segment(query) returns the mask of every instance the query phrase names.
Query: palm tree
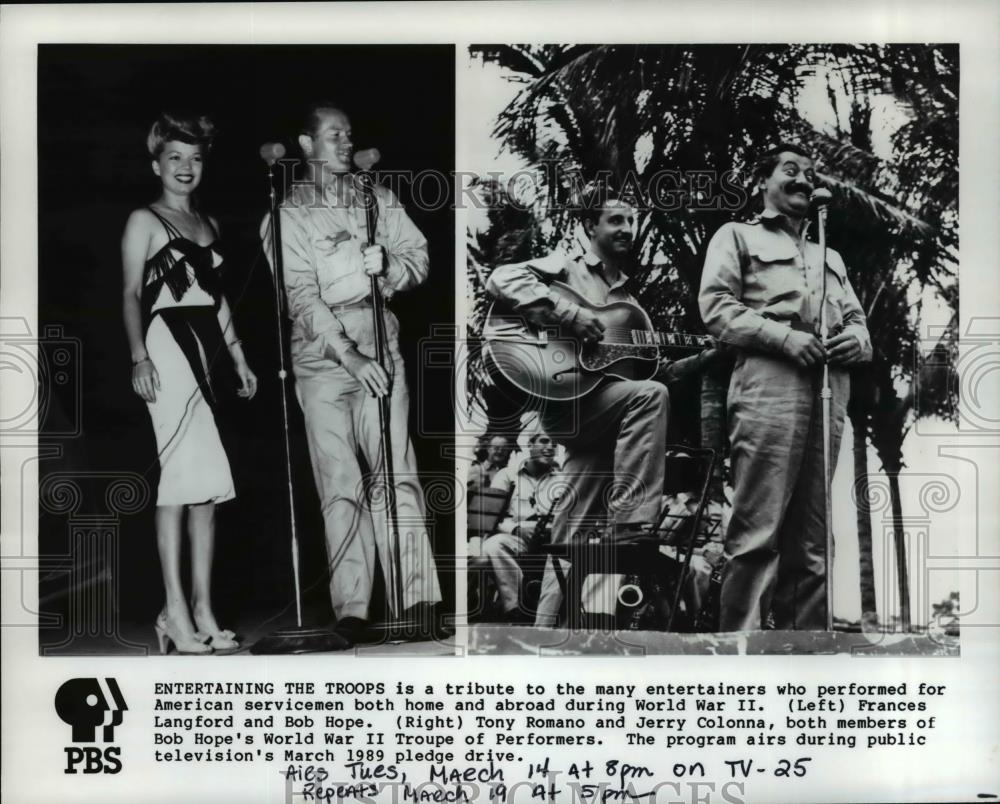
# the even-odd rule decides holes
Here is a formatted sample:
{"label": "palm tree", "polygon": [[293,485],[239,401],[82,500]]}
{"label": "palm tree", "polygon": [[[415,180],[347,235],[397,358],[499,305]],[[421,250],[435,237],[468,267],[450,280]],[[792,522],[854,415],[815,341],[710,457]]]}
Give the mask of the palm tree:
{"label": "palm tree", "polygon": [[[957,91],[958,72],[957,49],[906,46],[895,48],[889,67],[890,88],[908,119],[894,135],[894,165],[879,165],[865,155],[872,153],[872,111],[869,97],[858,87],[847,86],[850,109],[847,130],[837,129],[837,139],[850,145],[849,158],[840,160],[843,177],[856,187],[872,187],[882,196],[891,192],[898,206],[919,221],[936,221],[934,228],[881,214],[856,192],[856,203],[841,211],[837,221],[852,236],[838,238],[838,245],[851,271],[851,280],[865,309],[876,349],[873,365],[854,374],[850,412],[854,437],[855,486],[858,509],[862,625],[872,627],[876,621],[872,535],[867,486],[867,442],[870,437],[889,480],[903,629],[909,628],[909,599],[898,478],[903,468],[902,445],[914,417],[931,413],[954,419],[956,406],[953,388],[934,380],[942,350],[951,353],[957,338],[957,313],[928,361],[917,353],[920,300],[924,287],[931,287],[957,311]],[[921,405],[915,405],[914,388],[921,385]],[[906,234],[913,227],[920,235],[916,242]],[[901,384],[909,389],[901,394],[897,389]]]}
{"label": "palm tree", "polygon": [[476,181],[473,188],[487,209],[488,225],[483,232],[469,233],[467,240],[467,308],[469,312],[467,323],[466,397],[469,408],[480,407],[487,417],[486,431],[516,433],[519,426],[521,407],[520,400],[508,398],[492,383],[480,355],[481,343],[479,338],[489,307],[489,299],[485,291],[486,279],[496,265],[526,260],[538,250],[535,244],[540,238],[538,222],[532,214],[513,203],[506,188],[494,178]]}

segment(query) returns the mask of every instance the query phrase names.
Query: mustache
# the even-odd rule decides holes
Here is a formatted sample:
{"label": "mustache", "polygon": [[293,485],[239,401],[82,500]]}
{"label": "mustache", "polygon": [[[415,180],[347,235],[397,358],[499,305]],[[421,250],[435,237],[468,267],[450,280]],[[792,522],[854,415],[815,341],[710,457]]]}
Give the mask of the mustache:
{"label": "mustache", "polygon": [[799,182],[792,182],[786,186],[786,192],[791,193],[802,192],[809,196],[814,189],[812,185]]}

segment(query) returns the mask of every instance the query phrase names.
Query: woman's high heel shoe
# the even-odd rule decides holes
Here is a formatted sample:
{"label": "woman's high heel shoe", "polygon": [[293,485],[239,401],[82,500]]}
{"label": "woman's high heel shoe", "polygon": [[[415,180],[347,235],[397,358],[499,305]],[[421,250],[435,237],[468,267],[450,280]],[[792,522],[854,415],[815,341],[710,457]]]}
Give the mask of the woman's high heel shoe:
{"label": "woman's high heel shoe", "polygon": [[171,643],[178,654],[199,655],[206,655],[212,652],[212,647],[200,640],[196,634],[184,634],[174,626],[165,613],[160,613],[154,626],[161,654],[165,656]]}
{"label": "woman's high heel shoe", "polygon": [[195,637],[205,643],[212,649],[216,651],[234,651],[240,649],[240,644],[235,638],[235,634],[233,631],[226,629],[213,630],[202,626],[198,621],[197,614],[194,618],[197,630]]}

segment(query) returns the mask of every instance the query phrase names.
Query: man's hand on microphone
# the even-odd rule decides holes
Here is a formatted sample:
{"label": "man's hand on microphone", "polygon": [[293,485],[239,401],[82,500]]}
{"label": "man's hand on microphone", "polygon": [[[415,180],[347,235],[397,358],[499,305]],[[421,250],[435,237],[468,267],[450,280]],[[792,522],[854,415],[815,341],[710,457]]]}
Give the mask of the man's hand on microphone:
{"label": "man's hand on microphone", "polygon": [[341,363],[351,376],[360,383],[371,396],[382,397],[389,393],[390,379],[386,371],[376,360],[366,357],[355,349],[351,349],[341,354]]}
{"label": "man's hand on microphone", "polygon": [[833,337],[828,338],[825,344],[828,360],[831,365],[850,365],[858,362],[863,353],[862,347],[857,335],[851,332],[843,332]]}
{"label": "man's hand on microphone", "polygon": [[372,276],[380,276],[384,273],[386,265],[385,251],[381,245],[372,245],[367,247],[363,250],[364,270],[367,275]]}
{"label": "man's hand on microphone", "polygon": [[817,337],[813,334],[796,330],[790,330],[787,335],[782,346],[783,353],[801,367],[806,368],[822,362],[826,356],[826,352]]}

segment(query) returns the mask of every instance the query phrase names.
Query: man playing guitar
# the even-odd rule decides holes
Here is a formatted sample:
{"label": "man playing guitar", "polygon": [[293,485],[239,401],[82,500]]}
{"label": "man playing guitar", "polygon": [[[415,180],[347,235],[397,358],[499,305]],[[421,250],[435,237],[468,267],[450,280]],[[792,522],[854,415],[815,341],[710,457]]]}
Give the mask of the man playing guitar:
{"label": "man playing guitar", "polygon": [[[659,521],[664,477],[664,457],[669,407],[667,388],[654,380],[625,379],[608,374],[591,390],[578,398],[542,401],[540,413],[543,428],[567,449],[563,472],[568,488],[556,508],[552,525],[552,544],[563,545],[597,532],[615,538]],[[572,258],[557,253],[544,258],[498,267],[490,276],[486,289],[500,302],[531,325],[572,335],[585,350],[605,339],[605,326],[596,313],[549,287],[554,281],[568,287],[596,307],[624,301],[638,307],[635,298],[625,290],[633,240],[634,210],[629,202],[600,185],[582,194],[579,212],[590,243],[588,252]],[[561,594],[551,558],[545,571],[535,625],[554,626],[561,603]],[[604,577],[591,591],[603,612],[614,612],[615,590]]]}

